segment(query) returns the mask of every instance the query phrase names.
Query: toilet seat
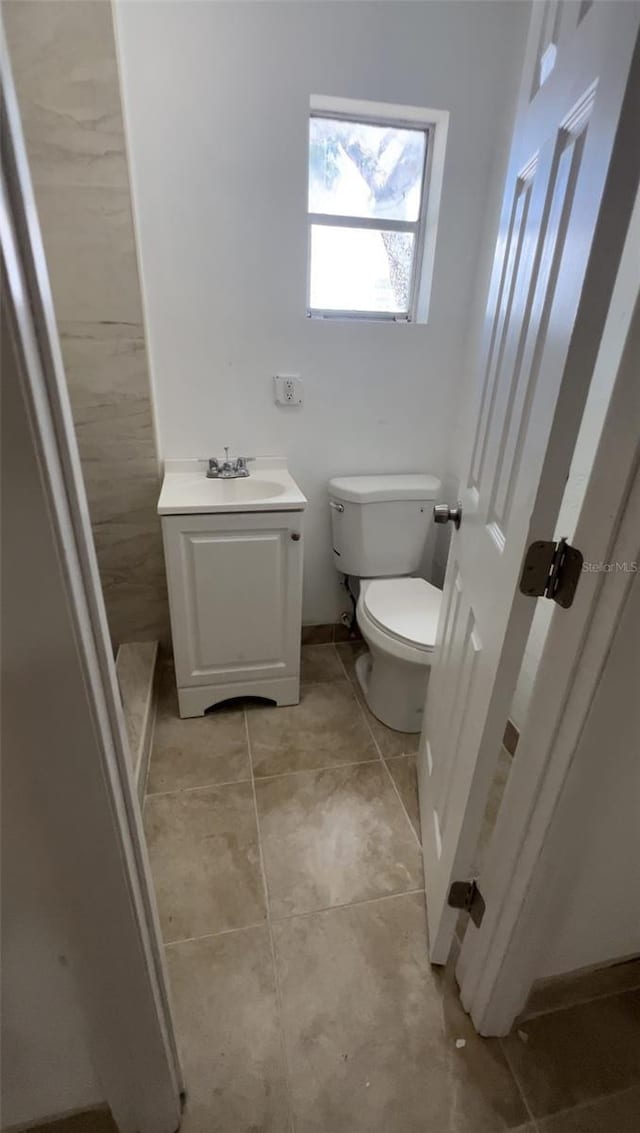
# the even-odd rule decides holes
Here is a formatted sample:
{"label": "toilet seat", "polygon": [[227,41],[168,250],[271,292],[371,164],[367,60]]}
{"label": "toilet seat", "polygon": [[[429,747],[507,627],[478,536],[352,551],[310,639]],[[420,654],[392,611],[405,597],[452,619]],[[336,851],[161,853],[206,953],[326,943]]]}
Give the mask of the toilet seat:
{"label": "toilet seat", "polygon": [[442,592],[422,578],[392,578],[363,580],[361,587],[361,606],[368,619],[386,638],[426,655],[432,654],[435,645]]}

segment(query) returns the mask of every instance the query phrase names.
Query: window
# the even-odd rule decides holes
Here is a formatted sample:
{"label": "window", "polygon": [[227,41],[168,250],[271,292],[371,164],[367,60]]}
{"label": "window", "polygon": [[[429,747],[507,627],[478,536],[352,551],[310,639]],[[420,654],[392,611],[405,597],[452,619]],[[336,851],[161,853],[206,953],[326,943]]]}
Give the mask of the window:
{"label": "window", "polygon": [[424,322],[427,297],[420,296],[425,256],[425,233],[428,215],[427,172],[433,168],[434,125],[425,117],[432,113],[443,117],[442,112],[418,112],[411,108],[391,108],[339,99],[314,99],[310,116],[308,216],[309,230],[309,264],[308,315],[318,317],[368,318],[412,321],[421,315]]}

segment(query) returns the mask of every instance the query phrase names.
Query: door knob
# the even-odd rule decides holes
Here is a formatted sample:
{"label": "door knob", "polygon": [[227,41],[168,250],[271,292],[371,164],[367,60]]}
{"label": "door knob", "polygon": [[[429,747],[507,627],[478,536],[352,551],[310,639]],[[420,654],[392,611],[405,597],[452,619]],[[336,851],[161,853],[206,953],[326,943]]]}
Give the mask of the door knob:
{"label": "door knob", "polygon": [[460,527],[462,515],[462,505],[459,500],[455,507],[451,507],[444,503],[436,504],[433,509],[433,513],[434,523],[443,524],[452,521],[457,529]]}

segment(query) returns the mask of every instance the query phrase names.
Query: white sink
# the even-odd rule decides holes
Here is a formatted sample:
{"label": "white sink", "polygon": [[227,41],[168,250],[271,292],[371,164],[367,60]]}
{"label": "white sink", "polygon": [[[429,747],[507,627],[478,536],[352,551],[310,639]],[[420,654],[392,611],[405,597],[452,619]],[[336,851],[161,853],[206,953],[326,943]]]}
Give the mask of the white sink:
{"label": "white sink", "polygon": [[157,510],[160,515],[178,514],[297,510],[304,510],[307,501],[280,458],[264,457],[250,465],[250,476],[242,478],[206,478],[207,461],[166,461],[165,474]]}

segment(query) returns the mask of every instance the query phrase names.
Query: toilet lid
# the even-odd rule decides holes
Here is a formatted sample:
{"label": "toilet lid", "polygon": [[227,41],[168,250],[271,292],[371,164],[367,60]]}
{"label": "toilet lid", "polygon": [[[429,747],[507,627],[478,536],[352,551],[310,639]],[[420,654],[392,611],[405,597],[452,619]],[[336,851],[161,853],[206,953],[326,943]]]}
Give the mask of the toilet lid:
{"label": "toilet lid", "polygon": [[367,584],[363,594],[363,600],[366,611],[374,623],[387,634],[426,651],[432,650],[435,644],[442,592],[425,580],[418,578],[375,579]]}

